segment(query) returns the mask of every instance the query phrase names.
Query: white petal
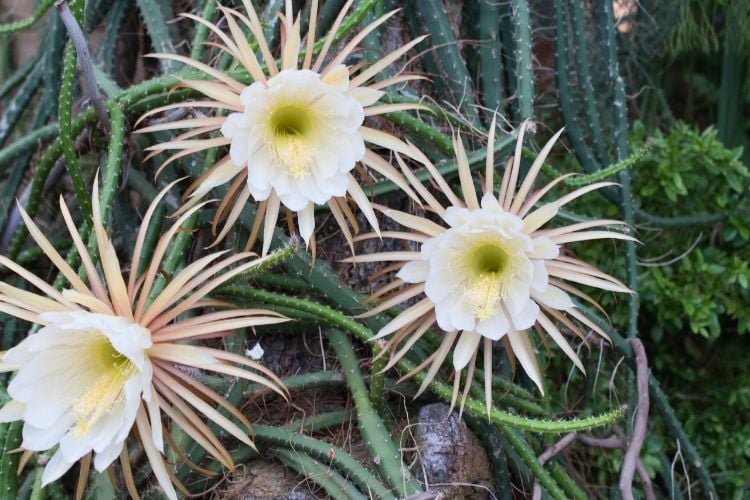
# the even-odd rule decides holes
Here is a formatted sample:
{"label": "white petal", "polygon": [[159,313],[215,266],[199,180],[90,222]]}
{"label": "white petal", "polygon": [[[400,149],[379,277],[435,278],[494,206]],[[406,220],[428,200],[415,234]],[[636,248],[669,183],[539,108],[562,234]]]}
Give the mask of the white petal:
{"label": "white petal", "polygon": [[114,461],[119,455],[123,448],[124,444],[123,442],[116,442],[111,444],[103,450],[94,454],[94,467],[99,472],[104,472]]}
{"label": "white petal", "polygon": [[346,91],[349,85],[349,71],[345,64],[339,64],[328,71],[321,79],[324,83],[337,87],[342,91]]}
{"label": "white petal", "polygon": [[25,409],[26,404],[13,400],[11,400],[4,405],[0,411],[0,422],[6,423],[21,420],[23,416]]}
{"label": "white petal", "polygon": [[314,211],[314,205],[308,202],[307,206],[297,213],[300,234],[306,245],[308,245],[315,228]]}
{"label": "white petal", "polygon": [[45,486],[59,478],[72,467],[75,462],[67,461],[59,449],[52,457],[47,464],[42,475],[42,485]]}
{"label": "white petal", "polygon": [[533,270],[533,277],[531,286],[533,290],[537,291],[541,291],[545,290],[548,286],[548,281],[549,277],[547,271],[546,266],[544,262],[540,260],[532,260]]}
{"label": "white petal", "polygon": [[399,271],[395,277],[402,279],[405,283],[417,283],[424,282],[428,275],[430,268],[429,262],[422,260],[414,260],[406,263]]}
{"label": "white petal", "polygon": [[481,204],[481,209],[492,211],[496,211],[500,212],[501,208],[497,199],[492,193],[487,193],[482,197]]}
{"label": "white petal", "polygon": [[464,224],[469,213],[467,209],[461,207],[451,206],[447,208],[443,217],[445,221],[448,225],[452,227],[456,227],[460,226]]}
{"label": "white petal", "polygon": [[144,381],[134,377],[126,382],[124,390],[125,394],[126,411],[117,435],[112,439],[115,441],[124,441],[127,437],[134,424],[140,403],[141,395],[144,394]]}
{"label": "white petal", "polygon": [[531,295],[535,300],[550,308],[558,310],[564,310],[575,307],[575,306],[568,294],[561,289],[557,287],[550,285],[542,292],[535,292]]}
{"label": "white petal", "polygon": [[510,284],[505,300],[507,306],[510,314],[519,314],[529,301],[531,286],[530,282],[518,279]]}
{"label": "white petal", "polygon": [[474,330],[476,325],[476,319],[471,307],[463,300],[455,300],[449,309],[453,326],[454,329],[461,330]]}
{"label": "white petal", "polygon": [[441,302],[452,293],[455,293],[455,277],[453,277],[444,269],[437,269],[431,268],[429,273],[425,280],[425,293],[436,304]]}
{"label": "white petal", "polygon": [[45,429],[41,429],[27,423],[23,427],[22,433],[23,437],[22,446],[26,449],[32,451],[44,451],[49,449],[58,444],[64,435],[74,423],[73,419],[70,414],[58,419],[52,427]]}
{"label": "white petal", "polygon": [[529,328],[535,324],[540,311],[539,307],[533,300],[528,300],[522,310],[517,313],[511,312],[511,317],[515,330],[522,331]]}
{"label": "white petal", "polygon": [[494,341],[500,340],[507,332],[510,325],[508,319],[502,311],[498,311],[491,317],[478,322],[477,324],[476,331],[483,336]]}
{"label": "white petal", "polygon": [[529,255],[530,258],[535,259],[553,259],[559,256],[559,246],[546,236],[538,237],[533,239],[533,250]]}
{"label": "white petal", "polygon": [[463,369],[468,364],[475,353],[476,353],[479,342],[482,336],[475,332],[471,331],[464,331],[461,335],[454,349],[453,358],[454,367],[457,371]]}
{"label": "white petal", "polygon": [[358,87],[348,91],[347,95],[355,99],[364,107],[370,106],[376,103],[385,93],[385,92],[365,87]]}

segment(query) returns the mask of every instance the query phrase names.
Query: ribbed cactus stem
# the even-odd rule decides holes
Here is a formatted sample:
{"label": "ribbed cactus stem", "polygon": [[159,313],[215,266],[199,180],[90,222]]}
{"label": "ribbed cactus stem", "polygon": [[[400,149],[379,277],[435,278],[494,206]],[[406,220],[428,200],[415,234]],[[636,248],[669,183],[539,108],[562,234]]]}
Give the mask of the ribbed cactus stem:
{"label": "ribbed cactus stem", "polygon": [[337,472],[331,469],[327,466],[319,462],[307,454],[295,449],[291,450],[282,448],[274,450],[274,455],[283,463],[297,472],[304,477],[306,481],[311,481],[321,486],[332,499],[337,500],[367,500],[368,497],[359,492],[355,487]]}
{"label": "ribbed cactus stem", "polygon": [[340,330],[333,329],[328,332],[328,339],[335,352],[348,385],[357,410],[357,419],[358,427],[371,457],[376,464],[388,483],[402,496],[406,496],[419,492],[420,488],[419,484],[413,479],[401,460],[400,454],[384,423],[372,406],[365,383],[358,365],[358,358],[346,333]]}
{"label": "ribbed cactus stem", "polygon": [[[620,75],[617,54],[615,20],[612,6],[604,2],[598,6],[597,17],[599,24],[599,30],[605,42],[605,54],[609,76],[611,80],[613,89],[613,112],[614,138],[617,161],[624,161],[628,155],[628,135],[627,104],[624,83]],[[626,241],[627,285],[633,291],[628,300],[628,338],[634,338],[637,334],[639,305],[636,246],[634,241]],[[630,227],[634,227],[634,220],[633,197],[631,186],[630,173],[627,169],[619,172],[619,179],[621,187],[621,208],[624,220]]]}
{"label": "ribbed cactus stem", "polygon": [[[208,39],[209,33],[209,28],[205,25],[201,23],[196,23],[195,31],[193,37],[190,58],[199,62],[202,59],[206,46],[204,42]],[[206,0],[200,17],[212,23],[217,10],[217,0]]]}
{"label": "ribbed cactus stem", "polygon": [[478,123],[478,115],[474,102],[474,85],[460,52],[460,47],[455,35],[442,0],[425,2],[418,2],[413,11],[430,34],[430,42],[433,48],[434,59],[440,78],[445,80],[447,93],[450,101],[457,105],[461,113],[465,115],[470,122],[476,124]]}
{"label": "ribbed cactus stem", "polygon": [[502,52],[502,43],[500,39],[500,10],[495,0],[480,0],[478,21],[479,25],[479,43],[480,75],[482,90],[482,102],[485,108],[492,111],[497,110],[500,114],[504,114],[503,100],[504,96],[504,82]]}
{"label": "ribbed cactus stem", "polygon": [[36,92],[41,80],[43,72],[43,65],[37,65],[28,75],[11,100],[10,100],[0,116],[0,148],[10,135],[13,129],[20,119],[23,113]]}
{"label": "ribbed cactus stem", "polygon": [[346,476],[347,480],[353,483],[363,492],[368,492],[371,496],[381,499],[395,499],[394,495],[381,483],[375,475],[363,467],[361,463],[343,450],[326,442],[293,432],[289,432],[289,428],[279,428],[266,425],[254,425],[255,440],[261,444],[288,448],[302,452],[319,461],[332,466]]}
{"label": "ribbed cactus stem", "polygon": [[4,499],[12,499],[17,498],[17,492],[19,487],[17,470],[20,454],[11,452],[20,446],[22,439],[22,433],[23,421],[17,421],[9,423],[4,423],[0,424],[0,443],[2,443],[2,449],[0,453],[0,496]]}
{"label": "ribbed cactus stem", "polygon": [[502,425],[500,429],[504,437],[513,448],[520,458],[531,471],[535,478],[550,495],[557,500],[563,500],[568,498],[555,480],[539,461],[533,451],[520,433],[511,427]]}
{"label": "ribbed cactus stem", "polygon": [[41,58],[41,57],[38,53],[36,56],[32,57],[21,66],[15,70],[11,75],[3,75],[3,80],[0,84],[0,99],[2,99],[19,84],[24,81],[29,74],[37,65]]}
{"label": "ribbed cactus stem", "polygon": [[54,0],[43,0],[35,9],[31,17],[24,19],[4,24],[0,24],[0,34],[5,34],[12,33],[23,30],[31,26],[44,16],[45,14],[50,8],[54,2]]}
{"label": "ribbed cactus stem", "polygon": [[512,5],[512,22],[514,29],[516,69],[517,86],[516,93],[518,102],[519,116],[521,120],[533,118],[534,76],[532,54],[532,40],[531,19],[528,0],[513,0]]}
{"label": "ribbed cactus stem", "polygon": [[565,0],[555,0],[555,76],[558,90],[559,104],[566,128],[565,132],[579,161],[587,173],[592,174],[599,170],[599,166],[585,140],[583,131],[577,121],[569,79],[569,66],[568,32],[565,17]]}
{"label": "ribbed cactus stem", "polygon": [[[72,133],[71,125],[74,87],[76,83],[76,70],[77,54],[72,42],[66,46],[63,73],[63,78],[60,90],[59,112],[60,120],[60,137],[65,165],[71,181],[77,201],[84,216],[84,220],[88,220],[91,216],[92,210],[89,196],[90,190],[83,178],[76,156],[74,144],[75,137]],[[84,0],[75,0],[69,3],[70,10],[79,26],[83,19]]]}
{"label": "ribbed cactus stem", "polygon": [[[170,22],[175,18],[172,9],[171,2],[164,0],[137,0],[137,5],[147,29],[154,51],[161,53],[168,53],[172,54],[177,53],[173,40],[172,28],[173,24]],[[173,60],[159,59],[162,70],[165,74],[174,72],[180,68],[182,64]]]}
{"label": "ribbed cactus stem", "polygon": [[582,5],[582,0],[569,0],[571,25],[572,26],[575,48],[576,72],[578,76],[578,84],[582,94],[584,106],[584,113],[588,124],[597,158],[600,164],[608,164],[608,156],[604,141],[600,119],[594,92],[591,74],[589,68],[592,62],[589,56]]}
{"label": "ribbed cactus stem", "polygon": [[351,419],[353,415],[352,411],[347,409],[343,410],[339,410],[307,416],[302,419],[293,420],[287,423],[285,427],[293,431],[298,432],[304,431],[311,432],[329,428],[345,426]]}
{"label": "ribbed cactus stem", "polygon": [[62,21],[58,15],[50,16],[47,28],[47,36],[44,53],[44,89],[43,94],[38,106],[40,110],[49,108],[50,118],[57,116],[58,106],[57,106],[61,84],[63,59],[63,55],[68,37]]}

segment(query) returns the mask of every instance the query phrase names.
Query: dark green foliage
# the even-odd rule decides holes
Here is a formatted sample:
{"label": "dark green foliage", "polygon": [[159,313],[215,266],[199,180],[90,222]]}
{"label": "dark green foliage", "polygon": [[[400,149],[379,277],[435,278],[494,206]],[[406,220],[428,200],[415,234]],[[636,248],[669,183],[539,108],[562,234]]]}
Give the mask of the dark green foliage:
{"label": "dark green foliage", "polygon": [[[750,270],[748,266],[750,234],[749,222],[750,207],[745,200],[750,179],[750,170],[740,161],[742,148],[728,149],[718,141],[716,129],[709,128],[701,132],[681,121],[667,134],[656,131],[650,139],[653,146],[638,168],[634,186],[638,204],[650,211],[668,216],[711,214],[725,214],[725,222],[712,227],[696,228],[659,232],[656,238],[644,233],[649,255],[663,257],[649,264],[642,278],[642,297],[644,304],[658,319],[654,332],[660,337],[664,333],[688,330],[713,339],[723,333],[743,333],[750,329],[750,309],[742,306],[750,301]],[[632,139],[637,144],[646,139],[643,125],[636,125]],[[691,250],[692,242],[700,245]]]}

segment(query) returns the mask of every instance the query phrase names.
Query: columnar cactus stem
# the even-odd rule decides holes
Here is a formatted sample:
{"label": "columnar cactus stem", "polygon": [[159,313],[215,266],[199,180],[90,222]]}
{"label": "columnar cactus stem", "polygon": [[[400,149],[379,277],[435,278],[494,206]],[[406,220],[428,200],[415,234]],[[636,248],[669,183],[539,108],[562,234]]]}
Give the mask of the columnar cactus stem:
{"label": "columnar cactus stem", "polygon": [[500,39],[500,10],[496,2],[492,0],[481,0],[479,4],[479,44],[480,74],[482,89],[482,102],[485,108],[492,111],[496,111],[502,115],[504,111],[503,101],[504,97],[504,85],[502,43]]}
{"label": "columnar cactus stem", "polygon": [[[171,6],[171,2],[154,0],[137,0],[137,5],[147,29],[153,47],[156,52],[163,53],[176,53],[171,30],[172,25],[170,22],[174,17]],[[170,60],[160,60],[161,67],[164,74],[171,73],[179,69],[182,63]]]}
{"label": "columnar cactus stem", "polygon": [[12,99],[8,102],[7,106],[0,115],[0,147],[6,141],[14,127],[21,117],[28,104],[36,92],[42,78],[43,70],[43,65],[37,65],[28,75],[25,80]]}
{"label": "columnar cactus stem", "polygon": [[349,482],[337,472],[322,464],[305,453],[298,450],[290,450],[281,448],[275,450],[274,454],[280,461],[303,476],[308,480],[315,482],[322,487],[334,500],[365,500],[368,498],[360,492]]}
{"label": "columnar cactus stem", "polygon": [[410,473],[403,464],[399,453],[383,421],[374,410],[358,365],[358,358],[346,333],[340,330],[329,330],[328,338],[335,352],[352,395],[357,411],[357,421],[360,432],[370,455],[389,484],[402,496],[407,496],[421,491],[419,485],[412,477]]}
{"label": "columnar cactus stem", "polygon": [[[72,115],[73,93],[76,82],[76,70],[77,54],[73,43],[68,43],[65,53],[62,84],[60,91],[59,111],[60,121],[60,138],[65,165],[69,174],[79,206],[86,220],[90,219],[92,211],[89,196],[89,190],[82,176],[80,167],[77,160],[74,145],[75,136],[71,127]],[[84,0],[74,0],[70,5],[70,10],[74,17],[74,21],[80,25],[83,17]]]}
{"label": "columnar cactus stem", "polygon": [[449,20],[442,0],[434,1],[416,2],[410,13],[416,16],[430,34],[430,42],[434,48],[433,53],[437,71],[441,79],[445,79],[445,89],[448,99],[456,105],[460,111],[472,124],[479,124],[479,118],[475,105],[474,98],[475,94],[474,85],[461,54],[459,45]]}
{"label": "columnar cactus stem", "polygon": [[512,5],[512,21],[514,29],[516,69],[517,86],[516,90],[517,94],[519,114],[519,119],[523,120],[533,118],[534,74],[532,56],[532,42],[531,17],[527,0],[513,0]]}
{"label": "columnar cactus stem", "polygon": [[588,122],[593,144],[599,163],[603,165],[608,163],[608,157],[602,133],[601,123],[594,94],[592,79],[589,67],[592,63],[588,50],[588,43],[585,32],[585,22],[581,4],[581,0],[569,0],[570,16],[574,39],[576,68],[579,86],[581,90],[584,104],[584,113]]}
{"label": "columnar cactus stem", "polygon": [[380,482],[377,477],[361,465],[361,463],[348,454],[344,450],[325,442],[293,432],[289,433],[289,429],[257,424],[253,426],[256,440],[260,443],[288,448],[306,453],[318,461],[331,465],[346,476],[347,480],[352,482],[358,486],[360,491],[369,493],[370,497],[387,500],[396,498],[393,493]]}

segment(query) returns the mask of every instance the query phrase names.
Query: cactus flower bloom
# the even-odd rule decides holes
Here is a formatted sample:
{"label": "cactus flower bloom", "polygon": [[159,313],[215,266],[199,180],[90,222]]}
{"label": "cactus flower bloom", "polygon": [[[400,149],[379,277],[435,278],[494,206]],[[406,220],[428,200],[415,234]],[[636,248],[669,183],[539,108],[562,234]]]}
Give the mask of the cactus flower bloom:
{"label": "cactus flower bloom", "polygon": [[491,406],[492,349],[494,342],[502,341],[511,359],[516,359],[530,379],[543,391],[542,376],[530,337],[532,327],[540,336],[546,333],[583,372],[583,365],[557,326],[561,324],[584,339],[579,323],[605,337],[605,333],[574,306],[571,295],[595,302],[574,285],[585,285],[608,291],[630,293],[629,289],[616,279],[575,258],[565,244],[601,238],[633,240],[631,236],[617,231],[589,229],[605,226],[616,227],[625,223],[614,220],[595,220],[578,224],[549,227],[561,207],[587,193],[613,183],[601,182],[578,189],[555,200],[541,203],[544,195],[567,176],[555,179],[538,191],[532,191],[534,181],[560,132],[546,144],[519,185],[520,159],[525,123],[520,130],[513,163],[506,167],[499,192],[494,191],[493,122],[487,156],[484,194],[478,198],[470,172],[468,159],[459,139],[453,139],[463,199],[459,198],[431,162],[415,148],[411,155],[427,168],[432,180],[449,202],[445,208],[417,179],[400,160],[402,168],[424,200],[425,207],[439,217],[440,223],[394,210],[386,210],[384,214],[410,230],[389,235],[412,243],[418,250],[356,256],[346,260],[353,262],[394,262],[395,280],[374,294],[383,303],[363,316],[375,314],[407,300],[417,300],[379,331],[375,339],[390,337],[383,352],[390,351],[389,369],[435,324],[443,331],[441,346],[418,369],[430,367],[420,390],[424,390],[451,351],[455,378],[453,397],[454,404],[459,390],[460,372],[468,367],[469,372],[462,400],[462,406],[470,386],[479,350],[483,346],[487,407]]}
{"label": "cactus flower bloom", "polygon": [[[137,273],[149,223],[156,207],[171,185],[161,192],[148,209],[136,240],[129,274],[124,277],[114,247],[105,230],[96,186],[93,195],[93,226],[103,277],[97,270],[94,257],[90,256],[62,198],[60,202],[61,211],[86,273],[86,283],[62,257],[21,207],[20,211],[32,237],[71,286],[61,292],[11,260],[0,255],[0,264],[22,277],[42,293],[33,293],[0,281],[0,311],[42,327],[0,356],[0,371],[16,373],[7,387],[11,400],[0,409],[0,422],[23,421],[23,448],[29,453],[56,449],[43,472],[43,484],[56,480],[80,460],[82,477],[87,476],[92,453],[94,467],[101,473],[119,456],[129,493],[137,497],[128,455],[128,438],[135,428],[153,472],[168,498],[178,498],[163,455],[167,446],[181,454],[164,430],[165,416],[207,450],[208,454],[228,468],[233,468],[232,458],[201,417],[205,418],[244,443],[253,447],[250,423],[234,406],[185,371],[187,367],[257,382],[287,397],[280,379],[259,364],[242,356],[193,343],[230,334],[236,329],[278,323],[286,320],[273,312],[255,309],[236,309],[202,312],[222,304],[206,299],[207,295],[231,278],[259,264],[247,252],[224,258],[222,252],[210,254],[181,269],[160,292],[154,286],[167,246],[182,225],[202,204],[184,213],[159,240],[143,273]],[[231,418],[217,411],[216,404],[227,410]],[[181,318],[184,312],[192,312],[189,318]]]}
{"label": "cactus flower bloom", "polygon": [[[427,109],[419,104],[377,104],[387,86],[419,77],[403,75],[373,82],[378,74],[424,38],[420,37],[371,64],[345,65],[345,61],[366,36],[390,18],[395,12],[388,13],[362,29],[335,55],[330,50],[352,1],[343,7],[324,40],[319,53],[314,58],[318,1],[312,0],[308,33],[303,43],[299,18],[294,19],[291,0],[287,0],[284,14],[280,13],[282,34],[279,65],[272,54],[253,5],[247,0],[243,0],[247,15],[233,9],[222,7],[229,34],[202,18],[189,14],[184,15],[208,27],[223,43],[220,47],[246,70],[252,82],[247,85],[212,67],[186,57],[169,54],[154,54],[160,58],[180,61],[207,74],[210,80],[184,80],[181,85],[195,90],[211,99],[168,105],[146,113],[141,120],[156,113],[177,108],[219,108],[229,115],[194,118],[140,128],[139,133],[178,129],[193,129],[168,142],[148,147],[153,153],[171,150],[179,151],[163,164],[192,153],[219,146],[229,146],[229,154],[221,158],[188,189],[189,205],[200,200],[215,187],[232,182],[216,215],[215,224],[224,223],[216,241],[221,241],[241,215],[242,209],[250,198],[259,202],[247,248],[252,247],[263,223],[263,256],[269,251],[271,236],[281,204],[296,215],[300,235],[307,245],[313,240],[315,205],[327,204],[351,247],[353,242],[349,224],[356,230],[359,226],[347,200],[348,194],[377,233],[378,224],[373,207],[351,171],[360,164],[394,182],[412,197],[416,196],[398,171],[367,145],[405,153],[409,150],[403,142],[388,133],[364,126],[365,117],[396,111]],[[257,58],[242,29],[243,24],[257,42],[262,61]],[[191,139],[196,136],[218,132],[222,135],[208,139]]]}

